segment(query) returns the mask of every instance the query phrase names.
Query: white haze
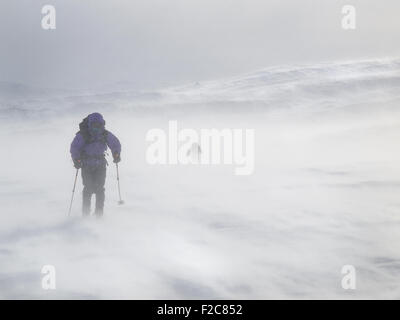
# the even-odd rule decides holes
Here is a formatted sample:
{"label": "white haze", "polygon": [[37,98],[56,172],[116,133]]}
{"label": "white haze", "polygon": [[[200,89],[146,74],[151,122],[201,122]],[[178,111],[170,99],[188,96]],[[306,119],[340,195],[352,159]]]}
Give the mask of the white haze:
{"label": "white haze", "polygon": [[[399,0],[351,0],[320,1],[312,0],[137,0],[67,0],[1,0],[0,5],[0,80],[29,84],[40,87],[67,88],[103,88],[107,90],[116,85],[128,88],[155,88],[234,75],[270,66],[292,63],[313,63],[327,60],[369,58],[400,55],[399,31],[400,23],[398,16],[400,5]],[[48,31],[41,28],[41,8],[47,4],[55,5],[56,13],[56,29]],[[356,30],[346,30],[342,29],[342,7],[350,4],[356,8]]]}
{"label": "white haze", "polygon": [[[0,82],[0,134],[2,141],[0,188],[0,298],[40,298],[208,299],[331,298],[337,299],[394,298],[400,295],[400,238],[399,229],[400,155],[398,144],[400,137],[399,84],[400,59],[386,59],[299,66],[274,67],[238,77],[152,91],[135,91],[87,93],[42,90]],[[167,128],[168,120],[177,120],[180,128],[255,128],[256,140],[255,175],[235,177],[232,166],[151,166],[145,162],[146,132],[152,128]],[[79,177],[71,218],[67,214],[75,172],[69,156],[69,145],[82,118],[93,111],[103,112],[108,129],[120,138],[123,148],[120,168],[122,193],[126,204],[119,207],[115,169],[110,161],[107,178],[105,216],[102,220],[80,218],[81,182]],[[357,291],[346,291],[341,288],[341,267],[350,264],[357,269]],[[41,267],[48,264],[55,265],[58,289],[46,291],[41,288]]]}

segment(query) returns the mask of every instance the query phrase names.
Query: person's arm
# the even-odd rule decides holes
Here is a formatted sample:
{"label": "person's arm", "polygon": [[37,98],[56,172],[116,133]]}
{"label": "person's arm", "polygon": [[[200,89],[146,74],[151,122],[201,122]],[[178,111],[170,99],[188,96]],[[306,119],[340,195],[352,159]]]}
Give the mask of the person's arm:
{"label": "person's arm", "polygon": [[71,144],[70,151],[72,159],[74,163],[75,168],[79,169],[82,165],[81,160],[81,153],[82,149],[85,144],[84,140],[81,134],[79,133],[77,133]]}
{"label": "person's arm", "polygon": [[111,151],[113,156],[114,162],[115,163],[117,163],[121,161],[121,156],[120,158],[121,150],[121,146],[120,142],[117,137],[110,132],[108,130],[107,139],[107,144]]}

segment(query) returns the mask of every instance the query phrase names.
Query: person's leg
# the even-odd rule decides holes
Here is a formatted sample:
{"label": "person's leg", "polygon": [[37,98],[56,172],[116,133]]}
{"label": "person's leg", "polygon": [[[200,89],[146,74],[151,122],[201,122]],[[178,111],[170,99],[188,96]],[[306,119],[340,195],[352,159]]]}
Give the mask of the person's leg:
{"label": "person's leg", "polygon": [[95,194],[96,192],[96,201],[95,214],[99,217],[103,215],[104,208],[105,194],[105,188],[104,188],[106,176],[106,166],[102,167],[101,167],[96,170],[96,180],[95,178],[96,189]]}
{"label": "person's leg", "polygon": [[90,193],[84,188],[82,194],[82,200],[83,198],[82,205],[82,214],[83,216],[87,216],[90,215],[91,199],[92,194]]}
{"label": "person's leg", "polygon": [[90,215],[91,199],[93,192],[93,175],[91,171],[88,167],[83,167],[81,171],[82,176],[82,180],[84,187],[82,193],[82,216],[86,216]]}

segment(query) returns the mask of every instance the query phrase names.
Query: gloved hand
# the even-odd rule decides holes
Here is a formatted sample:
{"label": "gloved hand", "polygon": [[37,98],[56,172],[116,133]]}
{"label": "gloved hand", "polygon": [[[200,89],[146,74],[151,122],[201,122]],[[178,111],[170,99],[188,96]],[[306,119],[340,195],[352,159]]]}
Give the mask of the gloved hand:
{"label": "gloved hand", "polygon": [[115,163],[119,163],[121,160],[120,154],[118,153],[114,153],[113,156],[113,162]]}
{"label": "gloved hand", "polygon": [[73,159],[74,166],[77,170],[78,169],[82,168],[82,163],[80,159]]}

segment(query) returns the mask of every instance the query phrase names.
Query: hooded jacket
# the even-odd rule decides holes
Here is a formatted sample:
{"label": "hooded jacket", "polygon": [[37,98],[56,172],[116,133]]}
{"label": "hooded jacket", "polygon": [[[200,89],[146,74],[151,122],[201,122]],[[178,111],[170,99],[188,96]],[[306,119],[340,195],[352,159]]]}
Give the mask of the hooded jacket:
{"label": "hooded jacket", "polygon": [[[81,129],[75,136],[71,144],[70,151],[72,159],[75,160],[81,159],[84,167],[98,167],[106,164],[106,162],[104,154],[108,146],[113,154],[120,154],[121,150],[121,145],[117,137],[105,129],[105,122],[102,115],[99,113],[91,113],[87,119],[87,128],[85,131],[81,126]],[[101,124],[100,128],[94,128],[93,124]]]}

